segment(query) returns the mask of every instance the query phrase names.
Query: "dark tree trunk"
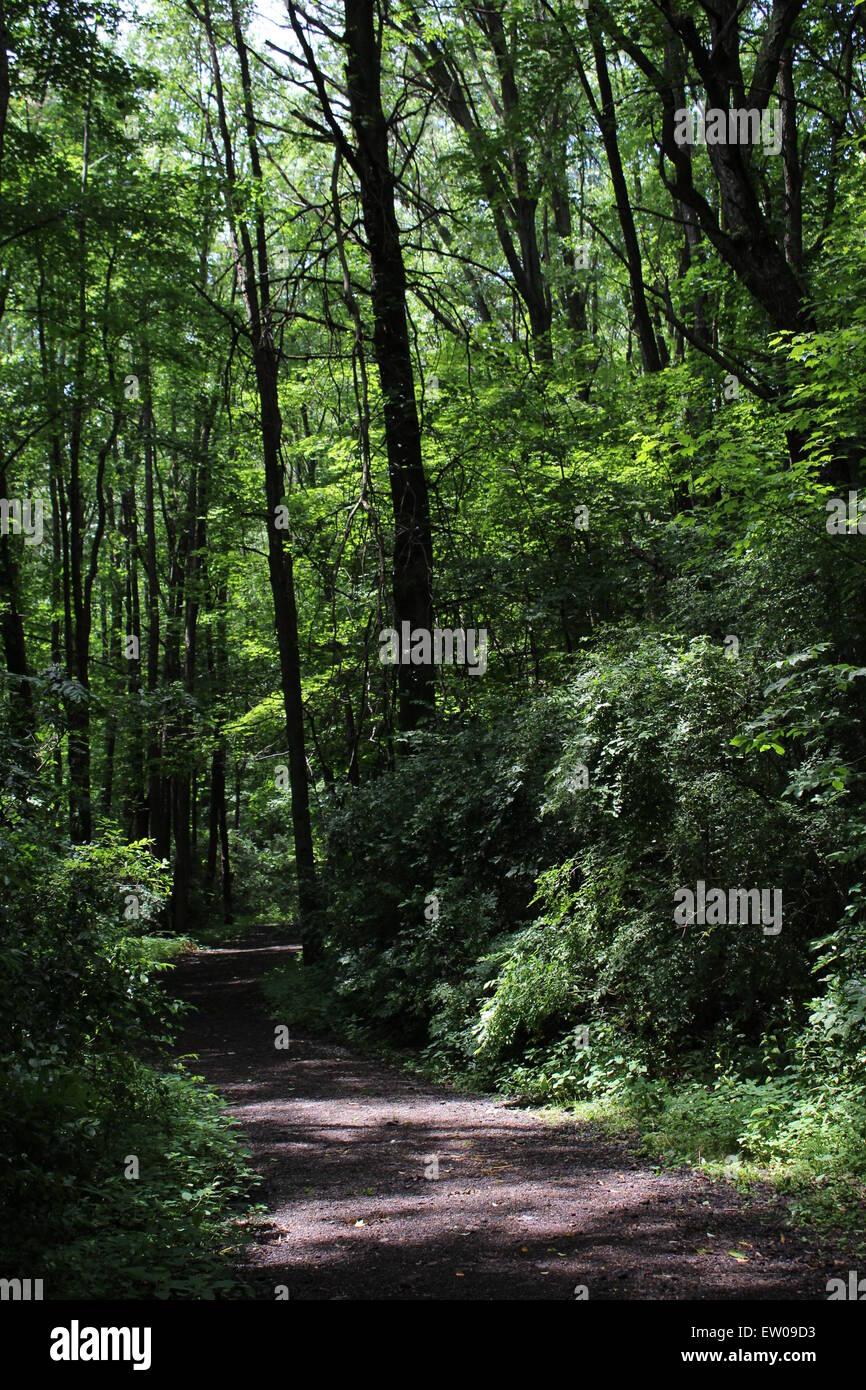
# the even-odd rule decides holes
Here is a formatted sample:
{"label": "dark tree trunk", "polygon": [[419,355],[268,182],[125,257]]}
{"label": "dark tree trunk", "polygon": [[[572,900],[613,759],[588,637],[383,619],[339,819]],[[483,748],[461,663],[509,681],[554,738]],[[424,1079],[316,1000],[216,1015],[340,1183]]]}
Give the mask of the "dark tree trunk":
{"label": "dark tree trunk", "polygon": [[[0,535],[0,623],[10,690],[10,731],[20,742],[30,738],[34,729],[34,714],[32,692],[28,680],[25,633],[20,608],[20,582],[18,566],[7,531]],[[4,460],[0,465],[0,497],[8,498],[6,465]]]}
{"label": "dark tree trunk", "polygon": [[[603,21],[608,32],[633,59],[661,97],[663,108],[661,139],[664,154],[674,173],[670,178],[662,165],[660,172],[673,197],[694,212],[704,234],[765,311],[776,330],[805,331],[814,325],[802,286],[760,205],[748,151],[733,143],[706,146],[718,190],[722,218],[693,182],[690,152],[686,145],[678,145],[674,134],[679,80],[660,71],[632,35],[622,31],[607,8]],[[710,108],[728,109],[733,98],[738,106],[764,110],[777,80],[781,59],[804,0],[774,0],[748,92],[744,85],[739,56],[740,34],[738,20],[740,9],[733,0],[702,6],[709,22],[711,46],[707,49],[695,19],[665,0],[658,4],[672,32],[678,36],[700,79]]]}
{"label": "dark tree trunk", "polygon": [[209,832],[206,879],[209,891],[213,891],[216,876],[217,856],[219,852],[221,887],[224,923],[229,924],[233,919],[232,896],[232,877],[229,851],[226,794],[226,752],[224,740],[220,739],[212,754],[210,776]]}
{"label": "dark tree trunk", "polygon": [[[205,888],[208,894],[214,894],[218,853],[220,861],[222,896],[224,920],[228,925],[232,919],[232,880],[229,852],[226,798],[226,740],[219,728],[211,756],[208,843],[205,871]],[[207,631],[207,664],[213,690],[219,700],[227,689],[228,665],[226,631],[227,586],[224,582],[217,596],[218,609],[213,639],[209,627]],[[209,602],[209,613],[213,612],[212,598]]]}
{"label": "dark tree trunk", "polygon": [[[428,491],[423,467],[406,310],[406,277],[395,207],[394,183],[390,168],[387,125],[381,102],[379,49],[374,33],[374,0],[345,0],[348,94],[356,147],[351,161],[359,177],[365,231],[369,247],[375,352],[383,399],[385,432],[395,529],[393,561],[393,585],[396,626],[408,621],[411,629],[432,630],[432,541]],[[405,730],[411,730],[432,714],[436,702],[433,665],[399,665],[400,725]]]}
{"label": "dark tree trunk", "polygon": [[[683,227],[683,240],[678,269],[680,279],[684,278],[695,262],[702,235],[696,214],[692,208],[674,198],[674,210]],[[684,57],[681,43],[671,30],[665,36],[665,73],[674,93],[677,110],[686,108],[685,92]],[[693,302],[692,317],[693,334],[698,343],[709,342],[704,295],[698,292]],[[678,330],[678,356],[684,357],[684,335]],[[685,145],[684,150],[690,163],[691,159],[690,148]]]}
{"label": "dark tree trunk", "polygon": [[2,180],[6,122],[10,90],[8,59],[7,50],[9,45],[3,0],[0,0],[0,202],[2,202]]}
{"label": "dark tree trunk", "polygon": [[[283,544],[284,530],[280,525],[284,488],[281,454],[282,421],[278,398],[278,358],[272,331],[266,227],[261,202],[256,210],[253,236],[247,223],[235,212],[236,182],[234,154],[209,3],[205,0],[204,14],[214,79],[233,231],[238,240],[238,269],[242,278],[260,409],[260,422],[267,508],[268,565],[274,608],[288,746],[293,830],[300,916],[305,926],[305,949],[308,959],[318,949],[313,922],[319,904],[310,814],[297,619],[292,554]],[[253,177],[261,187],[262,175],[247,53],[237,2],[231,1],[231,19],[242,84],[244,125]]]}
{"label": "dark tree trunk", "polygon": [[579,340],[585,337],[587,330],[586,307],[586,290],[581,288],[577,282],[575,257],[572,247],[573,224],[566,182],[563,170],[553,181],[551,189],[551,200],[555,227],[560,243],[562,261],[566,272],[567,282],[562,295],[571,333]]}
{"label": "dark tree trunk", "polygon": [[[77,680],[77,689],[66,701],[68,748],[70,832],[73,843],[90,841],[91,831],[90,776],[89,664],[90,608],[84,601],[83,560],[84,532],[84,510],[80,469],[80,460],[85,408],[88,317],[86,306],[86,217],[83,210],[79,213],[77,234],[78,272],[78,333],[69,443],[70,468],[68,493],[69,571],[68,579],[71,596],[72,620],[67,627],[67,674]],[[90,99],[88,95],[84,140],[84,186],[87,175]]]}
{"label": "dark tree trunk", "polygon": [[148,833],[148,807],[145,774],[145,740],[141,701],[141,624],[138,573],[138,524],[135,486],[134,481],[122,496],[122,512],[125,558],[125,659],[129,716],[129,745],[125,772],[124,821],[128,836],[134,840],[145,839]]}
{"label": "dark tree trunk", "polygon": [[596,114],[607,158],[627,260],[634,325],[637,334],[644,370],[648,372],[661,371],[662,362],[644,290],[641,251],[619,149],[614,99],[609,76],[606,51],[597,30],[592,30],[592,44],[599,89],[600,102]]}
{"label": "dark tree trunk", "polygon": [[[122,658],[121,650],[122,598],[119,577],[120,556],[112,543],[107,596],[103,593],[103,659],[109,682],[120,685]],[[105,818],[111,817],[114,796],[115,758],[118,731],[117,702],[109,692],[109,704],[105,718],[102,781],[100,800],[100,814]],[[107,511],[112,535],[116,534],[115,502],[112,492],[107,490]]]}
{"label": "dark tree trunk", "polygon": [[[157,564],[154,476],[153,414],[148,364],[145,359],[145,397],[142,418],[145,470],[145,504],[144,508],[146,589],[148,626],[147,635],[147,690],[152,708],[160,680],[159,643],[160,636],[159,583]],[[147,765],[148,769],[148,805],[149,835],[154,844],[154,855],[161,860],[170,858],[170,826],[163,781],[160,774],[161,756],[161,741],[153,712],[148,737]]]}
{"label": "dark tree trunk", "polygon": [[[178,544],[178,574],[177,617],[183,611],[183,686],[190,703],[196,691],[197,628],[201,594],[201,576],[205,559],[209,492],[210,438],[218,401],[200,402],[194,431],[196,435],[188,487],[185,530]],[[179,766],[172,779],[175,857],[172,897],[172,918],[174,929],[181,933],[187,921],[192,873],[191,811],[191,769],[189,765],[190,723],[189,709],[186,705],[175,731]]]}

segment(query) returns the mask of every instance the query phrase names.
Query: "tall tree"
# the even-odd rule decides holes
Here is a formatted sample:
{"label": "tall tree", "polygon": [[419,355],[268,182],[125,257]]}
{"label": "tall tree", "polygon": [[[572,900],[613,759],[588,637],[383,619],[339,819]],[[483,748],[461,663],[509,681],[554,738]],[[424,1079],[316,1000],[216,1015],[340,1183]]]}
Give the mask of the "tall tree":
{"label": "tall tree", "polygon": [[[289,767],[299,902],[302,917],[310,926],[319,903],[310,813],[292,551],[284,547],[286,503],[281,455],[282,419],[278,396],[279,360],[273,333],[267,237],[262,192],[262,171],[247,49],[236,0],[231,3],[231,28],[241,76],[243,125],[253,180],[259,192],[251,225],[243,214],[223,79],[209,0],[205,0],[203,15],[212,67],[229,212],[247,316],[247,334],[252,356],[260,410],[260,426],[265,485],[269,575],[273,599],[289,755]],[[312,928],[305,943],[308,957],[316,951]]]}
{"label": "tall tree", "polygon": [[[395,621],[399,629],[433,631],[433,549],[429,496],[423,463],[406,308],[406,277],[390,159],[389,131],[381,96],[382,20],[374,0],[344,0],[344,42],[346,53],[346,78],[353,142],[348,140],[332,108],[325,80],[295,6],[289,3],[291,20],[316,86],[325,119],[340,152],[358,179],[370,264],[374,346],[382,397],[394,526],[392,577]],[[430,715],[436,703],[432,654],[416,663],[401,663],[398,676],[400,696],[399,715],[401,728],[411,730]]]}

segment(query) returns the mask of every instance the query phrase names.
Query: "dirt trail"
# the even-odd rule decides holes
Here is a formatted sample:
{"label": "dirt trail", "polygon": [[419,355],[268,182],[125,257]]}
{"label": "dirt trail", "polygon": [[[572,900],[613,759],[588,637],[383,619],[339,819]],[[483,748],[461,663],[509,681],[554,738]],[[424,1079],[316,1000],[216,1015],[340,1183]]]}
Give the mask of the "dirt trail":
{"label": "dirt trail", "polygon": [[765,1201],[745,1203],[730,1184],[714,1184],[688,1171],[656,1174],[623,1146],[582,1125],[558,1121],[490,1099],[457,1095],[404,1075],[328,1041],[292,1034],[289,1051],[278,1051],[259,980],[294,947],[260,943],[204,952],[183,959],[172,981],[176,992],[196,1005],[178,1051],[198,1053],[200,1071],[218,1088],[245,1129],[264,1183],[270,1219],[250,1248],[245,1272],[261,1298],[274,1298],[276,1285],[286,1285],[290,1299],[574,1299],[578,1284],[594,1299],[826,1298],[825,1285],[835,1266],[784,1227],[781,1207]]}

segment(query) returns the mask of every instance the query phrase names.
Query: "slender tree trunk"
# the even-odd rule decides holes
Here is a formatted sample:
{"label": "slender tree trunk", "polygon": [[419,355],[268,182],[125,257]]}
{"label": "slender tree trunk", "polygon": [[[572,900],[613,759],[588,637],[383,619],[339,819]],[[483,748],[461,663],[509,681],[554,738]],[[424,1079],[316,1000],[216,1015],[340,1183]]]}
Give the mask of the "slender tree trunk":
{"label": "slender tree trunk", "polygon": [[[232,880],[229,851],[226,794],[226,742],[222,731],[218,730],[211,757],[208,844],[205,872],[205,887],[209,895],[213,893],[216,879],[217,857],[219,853],[224,921],[228,924],[232,919]],[[228,659],[227,655],[226,622],[227,587],[224,582],[217,597],[218,607],[214,638],[207,632],[208,669],[213,690],[219,700],[227,688]]]}
{"label": "slender tree trunk", "polygon": [[[266,521],[269,575],[273,599],[288,747],[293,829],[299,908],[304,934],[305,953],[308,959],[316,953],[318,942],[314,923],[319,903],[310,814],[297,618],[292,554],[284,545],[283,509],[285,504],[281,453],[282,421],[278,398],[278,358],[273,337],[267,240],[262,200],[258,202],[253,234],[242,216],[237,216],[234,204],[237,194],[234,151],[228,122],[218,54],[213,32],[209,0],[205,0],[204,15],[214,80],[233,232],[238,240],[238,268],[242,279],[258,394],[267,509]],[[243,92],[243,117],[252,174],[259,189],[263,185],[247,52],[237,2],[231,0],[231,18]]]}
{"label": "slender tree trunk", "polygon": [[218,822],[220,846],[220,867],[224,922],[229,925],[233,920],[232,882],[233,876],[230,866],[227,814],[225,791],[225,762],[223,749],[221,793],[217,802],[219,810]]}
{"label": "slender tree trunk", "polygon": [[560,243],[561,256],[566,275],[566,282],[562,296],[571,332],[576,340],[583,340],[587,331],[586,308],[586,291],[581,289],[577,281],[576,264],[572,241],[573,229],[570,202],[562,170],[562,181],[554,177],[551,188],[551,200],[555,227]]}
{"label": "slender tree trunk", "polygon": [[[107,595],[103,592],[103,661],[110,682],[120,684],[122,661],[121,645],[122,607],[123,601],[119,578],[120,555],[112,544]],[[107,819],[111,817],[114,792],[115,760],[118,727],[117,702],[110,690],[108,707],[105,718],[102,786],[100,800],[100,814]],[[112,535],[116,534],[115,498],[109,488],[107,492],[107,509]]]}
{"label": "slender tree trunk", "polygon": [[[154,479],[153,408],[151,394],[149,364],[145,349],[144,374],[145,391],[142,420],[145,472],[145,503],[144,507],[147,625],[147,688],[152,712],[160,680],[159,643],[160,638],[159,585],[157,562]],[[158,859],[168,859],[170,854],[170,825],[166,810],[163,780],[160,774],[161,744],[155,716],[151,711],[151,725],[148,737],[147,763],[148,767],[148,805],[149,835],[154,844],[154,853]]]}
{"label": "slender tree trunk", "polygon": [[[0,630],[2,636],[10,690],[10,732],[21,742],[29,739],[34,731],[34,713],[32,693],[28,680],[28,672],[25,635],[20,605],[20,579],[18,566],[8,532],[4,529],[0,536]],[[0,497],[9,499],[5,460],[0,462]]]}
{"label": "slender tree trunk", "polygon": [[3,0],[0,0],[0,206],[2,206],[2,187],[3,161],[5,142],[5,134],[10,87],[8,60],[7,52],[8,46],[8,37]]}
{"label": "slender tree trunk", "polygon": [[[683,279],[695,262],[702,235],[696,212],[689,206],[673,196],[674,211],[683,226],[683,239],[678,268],[679,278]],[[685,65],[681,42],[669,28],[665,36],[664,56],[666,77],[674,94],[677,109],[686,109],[685,86]],[[693,302],[692,323],[695,338],[701,343],[708,343],[709,337],[706,318],[704,294],[697,293]],[[681,359],[685,356],[684,335],[678,330],[677,354]],[[684,146],[686,159],[691,160],[690,147]]]}
{"label": "slender tree trunk", "polygon": [[89,841],[91,836],[90,773],[89,653],[90,611],[84,600],[83,561],[84,533],[84,509],[80,468],[85,406],[88,320],[87,313],[87,228],[84,200],[87,183],[89,147],[90,94],[88,90],[86,107],[83,150],[82,205],[77,224],[78,288],[78,333],[69,443],[70,466],[68,496],[70,584],[72,605],[72,622],[67,634],[67,673],[77,681],[77,689],[66,701],[68,744],[70,830],[72,843]]}
{"label": "slender tree trunk", "polygon": [[[374,34],[374,0],[345,0],[348,94],[356,148],[352,163],[360,178],[362,208],[370,258],[375,351],[383,399],[385,432],[394,519],[393,585],[396,626],[432,631],[432,540],[428,490],[423,467],[406,310],[406,277],[395,207],[394,184],[390,168],[387,125],[382,107],[380,85],[380,53]],[[400,726],[409,731],[431,716],[436,702],[433,663],[399,666]]]}
{"label": "slender tree trunk", "polygon": [[614,99],[609,76],[606,52],[599,31],[591,31],[592,43],[599,89],[600,105],[597,109],[597,117],[608,163],[627,260],[634,324],[640,348],[642,364],[646,372],[660,371],[662,364],[644,289],[640,246],[619,149]]}
{"label": "slender tree trunk", "polygon": [[146,838],[148,833],[148,806],[145,773],[145,735],[141,701],[141,623],[138,572],[138,523],[135,485],[134,480],[123,494],[121,508],[124,538],[125,566],[125,658],[127,686],[127,705],[129,712],[129,745],[125,777],[124,821],[128,836],[136,841]]}
{"label": "slender tree trunk", "polygon": [[[217,406],[216,400],[209,402],[202,400],[197,413],[195,446],[190,470],[185,531],[178,546],[179,561],[177,609],[183,608],[183,685],[190,704],[196,691],[197,628],[207,533],[207,523],[210,437]],[[191,769],[188,762],[190,739],[190,717],[187,706],[178,724],[176,737],[180,755],[180,766],[173,776],[173,814],[175,857],[172,899],[173,926],[178,933],[184,929],[187,918],[192,872],[191,811]]]}

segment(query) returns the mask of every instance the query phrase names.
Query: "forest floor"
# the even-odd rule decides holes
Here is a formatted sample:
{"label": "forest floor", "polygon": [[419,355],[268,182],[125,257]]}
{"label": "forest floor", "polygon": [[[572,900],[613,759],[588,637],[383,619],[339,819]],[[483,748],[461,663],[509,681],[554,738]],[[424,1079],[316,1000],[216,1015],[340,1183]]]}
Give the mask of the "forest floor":
{"label": "forest floor", "polygon": [[272,944],[274,934],[184,956],[172,979],[173,991],[196,1006],[179,1041],[178,1053],[197,1053],[196,1069],[221,1093],[244,1130],[263,1181],[262,1199],[269,1209],[246,1252],[242,1274],[260,1298],[272,1298],[281,1284],[292,1299],[575,1299],[577,1286],[584,1286],[590,1299],[826,1299],[826,1280],[848,1267],[827,1251],[821,1252],[786,1225],[784,1205],[765,1189],[744,1197],[731,1182],[713,1182],[689,1169],[660,1172],[595,1127],[492,1098],[452,1092],[358,1055],[336,1040],[292,1034],[287,1051],[275,1048],[275,1024],[260,988],[261,977],[297,946]]}

